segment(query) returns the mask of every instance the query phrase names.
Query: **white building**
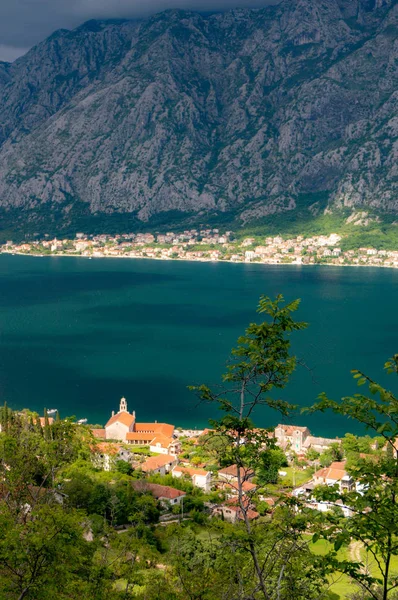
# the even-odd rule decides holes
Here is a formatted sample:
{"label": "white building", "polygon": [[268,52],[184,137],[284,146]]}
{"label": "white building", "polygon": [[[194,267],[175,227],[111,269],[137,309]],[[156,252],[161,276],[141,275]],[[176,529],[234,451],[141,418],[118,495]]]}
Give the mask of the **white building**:
{"label": "white building", "polygon": [[164,475],[168,474],[177,464],[178,460],[176,456],[166,455],[156,455],[148,458],[141,466],[143,472],[148,473]]}
{"label": "white building", "polygon": [[175,477],[180,478],[185,476],[190,478],[193,485],[196,487],[203,489],[207,494],[211,489],[211,473],[203,469],[189,467],[177,466],[173,468],[172,475]]}
{"label": "white building", "polygon": [[131,415],[127,410],[127,403],[125,398],[121,398],[119,411],[116,415],[112,410],[112,415],[105,427],[105,435],[106,439],[125,441],[128,433],[134,431],[135,417],[135,411]]}

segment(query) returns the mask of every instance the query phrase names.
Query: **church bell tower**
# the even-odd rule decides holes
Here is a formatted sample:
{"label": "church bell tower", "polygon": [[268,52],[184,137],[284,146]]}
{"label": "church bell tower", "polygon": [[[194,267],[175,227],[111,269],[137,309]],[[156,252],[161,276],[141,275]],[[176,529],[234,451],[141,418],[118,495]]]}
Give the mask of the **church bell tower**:
{"label": "church bell tower", "polygon": [[120,405],[119,412],[128,412],[127,407],[127,402],[125,398],[123,397],[120,402]]}

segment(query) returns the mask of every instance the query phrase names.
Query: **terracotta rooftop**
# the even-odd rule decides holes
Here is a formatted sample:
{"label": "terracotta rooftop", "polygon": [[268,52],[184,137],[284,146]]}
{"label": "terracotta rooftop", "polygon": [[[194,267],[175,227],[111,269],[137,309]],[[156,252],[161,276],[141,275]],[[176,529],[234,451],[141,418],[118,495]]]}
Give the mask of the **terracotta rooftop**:
{"label": "terracotta rooftop", "polygon": [[126,440],[132,441],[136,441],[151,442],[154,437],[154,433],[144,433],[140,432],[138,433],[134,431],[135,432],[127,432],[126,436]]}
{"label": "terracotta rooftop", "polygon": [[[240,507],[235,499],[231,499],[224,504],[228,506],[228,508],[238,514],[239,519],[243,519],[242,511]],[[247,499],[245,503],[245,508],[247,511],[247,515],[250,520],[254,519],[259,517],[261,515],[259,513],[250,508],[249,502]]]}
{"label": "terracotta rooftop", "polygon": [[94,452],[106,454],[111,455],[117,455],[121,449],[121,445],[116,443],[108,442],[100,442],[93,446],[92,447],[92,451]]}
{"label": "terracotta rooftop", "polygon": [[328,480],[326,479],[338,481],[342,479],[347,473],[345,469],[345,462],[333,462],[330,466],[325,468],[321,469],[314,474],[314,478]]}
{"label": "terracotta rooftop", "polygon": [[161,433],[160,434],[156,434],[152,441],[151,440],[151,445],[154,446],[158,444],[165,448],[168,448],[170,444],[174,441],[175,441],[173,437],[165,435]]}
{"label": "terracotta rooftop", "polygon": [[295,431],[299,431],[304,432],[309,431],[307,427],[305,427],[290,425],[279,424],[275,429],[283,429],[286,435],[290,436],[294,434]]}
{"label": "terracotta rooftop", "polygon": [[174,433],[174,426],[169,424],[163,423],[135,423],[134,432],[141,433],[145,433],[162,434],[171,437]]}
{"label": "terracotta rooftop", "polygon": [[105,439],[106,437],[106,430],[104,429],[91,429],[91,431],[94,437],[98,439]]}
{"label": "terracotta rooftop", "polygon": [[160,499],[164,498],[168,500],[175,499],[182,496],[186,496],[186,493],[182,491],[168,486],[164,486],[159,484],[148,483],[144,481],[133,481],[132,485],[136,491],[144,493],[145,492],[150,492],[156,499]]}
{"label": "terracotta rooftop", "polygon": [[[237,478],[238,474],[238,469],[237,465],[231,465],[231,466],[224,468],[219,471],[219,474]],[[240,467],[240,474],[243,481],[246,481],[252,477],[253,477],[254,473],[252,469]]]}
{"label": "terracotta rooftop", "polygon": [[189,467],[180,466],[176,466],[173,470],[173,472],[181,472],[179,473],[190,475],[191,477],[195,475],[202,476],[206,476],[209,472],[204,469]]}
{"label": "terracotta rooftop", "polygon": [[135,417],[131,414],[125,411],[123,411],[116,414],[109,419],[105,427],[107,427],[113,424],[114,423],[119,422],[128,427],[130,427],[135,421]]}
{"label": "terracotta rooftop", "polygon": [[[249,493],[257,489],[257,485],[254,484],[248,481],[243,481],[242,485],[242,489],[245,493]],[[226,482],[225,487],[235,491],[238,492],[238,487],[237,483],[235,484],[227,483]]]}
{"label": "terracotta rooftop", "polygon": [[275,506],[276,502],[274,501],[276,500],[270,497],[266,498],[265,497],[263,501],[269,505],[271,507]]}
{"label": "terracotta rooftop", "polygon": [[176,461],[176,458],[170,455],[160,455],[154,456],[148,458],[142,465],[142,469],[145,473],[162,467],[171,464]]}

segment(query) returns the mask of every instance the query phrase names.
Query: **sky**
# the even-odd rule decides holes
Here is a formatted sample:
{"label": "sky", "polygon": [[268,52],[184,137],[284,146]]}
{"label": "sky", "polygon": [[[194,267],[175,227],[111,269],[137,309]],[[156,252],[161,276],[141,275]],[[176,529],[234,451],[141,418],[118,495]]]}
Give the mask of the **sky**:
{"label": "sky", "polygon": [[145,17],[160,11],[173,8],[181,8],[206,11],[226,10],[238,7],[259,7],[269,4],[278,2],[278,0],[0,0],[0,60],[11,62],[23,54],[32,46],[44,39],[54,31],[61,28],[71,29],[77,26],[86,20],[98,18],[136,18]]}

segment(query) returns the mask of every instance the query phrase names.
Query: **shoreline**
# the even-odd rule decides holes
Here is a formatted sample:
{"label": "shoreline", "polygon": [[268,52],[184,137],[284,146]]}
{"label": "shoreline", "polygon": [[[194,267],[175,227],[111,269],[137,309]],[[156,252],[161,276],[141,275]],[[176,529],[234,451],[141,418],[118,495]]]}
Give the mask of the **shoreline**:
{"label": "shoreline", "polygon": [[90,260],[99,259],[119,259],[142,260],[164,261],[171,262],[189,262],[212,263],[212,264],[223,263],[242,265],[256,265],[284,267],[286,266],[303,267],[334,267],[338,268],[343,267],[368,268],[380,268],[397,270],[398,266],[379,264],[355,264],[351,263],[345,264],[338,264],[326,262],[318,263],[298,263],[258,261],[236,261],[221,259],[216,259],[201,257],[193,258],[175,257],[177,258],[166,257],[144,256],[108,255],[94,256],[71,253],[61,253],[41,254],[3,250],[0,255],[19,256],[28,256],[36,258],[46,257],[47,258],[78,258]]}

